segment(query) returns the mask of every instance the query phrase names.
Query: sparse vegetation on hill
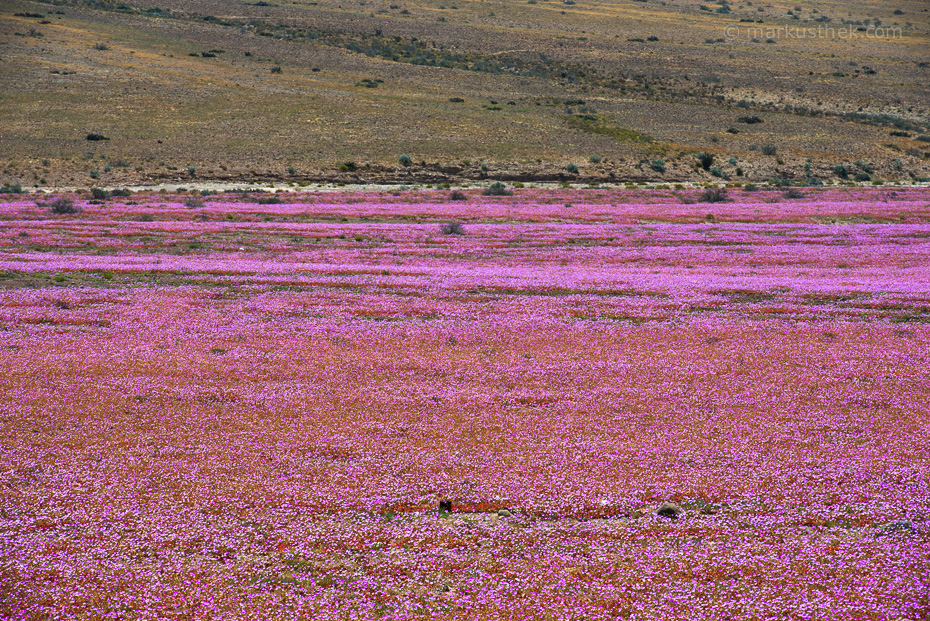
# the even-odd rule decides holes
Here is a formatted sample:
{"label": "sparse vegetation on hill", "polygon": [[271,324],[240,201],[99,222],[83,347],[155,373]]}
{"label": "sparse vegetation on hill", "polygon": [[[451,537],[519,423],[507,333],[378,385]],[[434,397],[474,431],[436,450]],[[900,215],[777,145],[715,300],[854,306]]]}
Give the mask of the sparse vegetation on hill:
{"label": "sparse vegetation on hill", "polygon": [[[574,174],[583,183],[655,179],[698,181],[714,167],[680,165],[676,153],[738,154],[741,173],[719,164],[720,178],[735,174],[758,182],[779,175],[810,179],[802,166],[808,153],[817,153],[821,178],[843,179],[828,172],[838,162],[868,161],[874,170],[855,170],[876,180],[909,180],[930,176],[930,112],[926,103],[930,66],[917,52],[927,45],[930,14],[908,8],[898,17],[874,0],[841,11],[829,5],[815,12],[720,4],[701,10],[673,3],[565,4],[558,12],[548,3],[506,3],[491,10],[472,4],[438,7],[419,0],[400,5],[185,0],[163,0],[157,6],[112,0],[16,1],[0,9],[6,40],[6,97],[0,106],[4,137],[6,183],[29,185],[81,185],[92,171],[102,185],[183,180],[186,166],[194,167],[197,180],[380,181],[429,182],[485,179],[488,171],[462,161],[492,163],[495,177],[511,181],[565,181],[565,161],[590,162]],[[722,40],[723,27],[760,28],[823,24],[899,28],[894,37],[860,42],[808,38],[764,44],[769,35]],[[778,141],[778,162],[755,145]],[[399,162],[396,153],[415,152],[418,161]],[[339,167],[345,161],[359,162],[357,171]],[[113,100],[125,102],[117,115]]]}

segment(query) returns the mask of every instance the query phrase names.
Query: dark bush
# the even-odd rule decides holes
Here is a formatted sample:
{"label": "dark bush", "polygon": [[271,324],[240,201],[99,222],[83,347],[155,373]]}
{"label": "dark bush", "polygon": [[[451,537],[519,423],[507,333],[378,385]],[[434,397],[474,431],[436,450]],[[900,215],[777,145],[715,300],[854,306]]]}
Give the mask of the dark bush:
{"label": "dark bush", "polygon": [[666,170],[665,162],[661,159],[653,159],[649,161],[649,166],[655,171],[663,174]]}
{"label": "dark bush", "polygon": [[763,155],[772,156],[776,155],[777,151],[777,146],[772,144],[766,144],[760,146],[760,150]]}
{"label": "dark bush", "polygon": [[22,185],[18,184],[14,184],[4,183],[2,187],[0,187],[0,194],[19,194],[23,193]]}
{"label": "dark bush", "polygon": [[462,201],[467,200],[467,196],[463,192],[456,190],[451,193],[448,200],[457,201]]}
{"label": "dark bush", "polygon": [[705,170],[709,170],[713,163],[714,159],[714,155],[709,153],[704,152],[698,152],[695,156],[698,160],[701,166]]}
{"label": "dark bush", "polygon": [[709,188],[700,194],[698,198],[699,202],[715,203],[729,201],[725,190],[720,188]]}
{"label": "dark bush", "polygon": [[755,124],[764,123],[763,119],[757,116],[744,116],[738,118],[736,122],[747,124]]}
{"label": "dark bush", "polygon": [[864,172],[856,173],[855,178],[856,181],[865,182],[873,180],[870,174]]}
{"label": "dark bush", "polygon": [[805,195],[799,190],[795,188],[789,188],[783,195],[784,198],[793,199],[797,199],[804,198]]}
{"label": "dark bush", "polygon": [[398,161],[402,166],[407,167],[411,166],[413,162],[412,163],[412,158],[405,154],[403,154],[398,157]]}
{"label": "dark bush", "polygon": [[109,140],[109,138],[101,134],[95,133],[90,133],[86,136],[86,140],[91,141],[102,141]]}
{"label": "dark bush", "polygon": [[832,168],[832,172],[838,176],[843,179],[847,179],[849,176],[849,171],[847,167],[842,164],[838,164]]}
{"label": "dark bush", "polygon": [[124,188],[120,189],[115,189],[110,193],[112,197],[130,197],[132,194],[130,190]]}
{"label": "dark bush", "polygon": [[59,197],[47,205],[50,213],[57,215],[66,215],[80,213],[81,209],[75,205],[73,200],[62,197]]}
{"label": "dark bush", "polygon": [[742,188],[746,192],[754,192],[759,190],[759,188],[756,184],[752,183],[748,183]]}
{"label": "dark bush", "polygon": [[568,163],[570,164],[566,165],[566,169],[569,173],[574,174],[578,174],[579,170],[577,165],[573,163]]}
{"label": "dark bush", "polygon": [[457,222],[442,224],[440,228],[443,234],[450,235],[460,235],[464,234],[464,230],[462,224]]}
{"label": "dark bush", "polygon": [[94,200],[106,200],[111,197],[111,193],[103,189],[94,187],[95,188],[91,188],[91,193]]}

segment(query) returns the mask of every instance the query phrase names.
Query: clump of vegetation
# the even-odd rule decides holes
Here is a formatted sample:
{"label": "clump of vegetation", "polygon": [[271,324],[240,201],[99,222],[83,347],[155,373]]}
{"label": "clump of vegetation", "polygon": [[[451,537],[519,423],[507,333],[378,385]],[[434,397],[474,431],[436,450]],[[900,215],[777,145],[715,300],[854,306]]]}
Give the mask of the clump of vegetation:
{"label": "clump of vegetation", "polygon": [[602,161],[602,157],[598,155],[592,155],[589,157],[589,161],[593,163],[599,163]]}
{"label": "clump of vegetation", "polygon": [[866,173],[872,174],[875,171],[872,165],[862,160],[858,160],[854,163],[859,169]]}
{"label": "clump of vegetation", "polygon": [[805,195],[799,190],[795,188],[789,188],[783,195],[784,198],[793,199],[797,199],[804,198]]}
{"label": "clump of vegetation", "polygon": [[398,161],[401,166],[407,167],[411,166],[413,162],[411,157],[405,154],[403,154],[398,157]]}
{"label": "clump of vegetation", "polygon": [[744,116],[738,118],[736,122],[747,124],[757,124],[764,123],[763,119],[757,116]]}
{"label": "clump of vegetation", "polygon": [[198,196],[190,196],[184,201],[184,205],[189,208],[200,208],[204,206],[203,200]]}
{"label": "clump of vegetation", "polygon": [[849,175],[849,171],[847,167],[842,164],[838,164],[832,168],[832,172],[842,179],[848,179]]}
{"label": "clump of vegetation", "polygon": [[93,50],[104,51],[109,50],[109,46],[104,43],[98,43],[93,46]]}
{"label": "clump of vegetation", "polygon": [[765,144],[760,146],[760,150],[763,155],[772,156],[776,155],[777,151],[777,146],[772,144]]}
{"label": "clump of vegetation", "polygon": [[189,166],[187,169],[188,173],[192,176],[196,173],[196,168],[193,166]]}
{"label": "clump of vegetation", "polygon": [[573,163],[570,163],[565,167],[568,172],[572,174],[576,174],[580,171],[577,165]]}
{"label": "clump of vegetation", "polygon": [[460,235],[464,234],[464,229],[462,224],[458,222],[452,222],[450,223],[442,224],[440,228],[442,233],[448,235]]}
{"label": "clump of vegetation", "polygon": [[747,183],[743,188],[744,193],[745,192],[754,192],[759,190],[759,188],[756,184],[752,183]]}
{"label": "clump of vegetation", "polygon": [[274,74],[281,74],[283,70],[281,66],[275,66],[271,67],[270,72]]}
{"label": "clump of vegetation", "polygon": [[86,135],[86,140],[91,141],[105,141],[110,139],[102,134],[97,133],[90,133]]}
{"label": "clump of vegetation", "polygon": [[64,197],[60,197],[43,206],[48,208],[49,212],[55,215],[68,215],[80,213],[81,211],[80,207],[76,206],[73,200]]}
{"label": "clump of vegetation", "polygon": [[23,189],[21,185],[17,183],[16,184],[4,183],[2,187],[0,187],[0,194],[19,194],[24,193]]}
{"label": "clump of vegetation", "polygon": [[505,185],[499,181],[492,184],[481,193],[485,196],[513,196],[513,191],[507,189]]}
{"label": "clump of vegetation", "polygon": [[661,159],[657,159],[650,160],[649,165],[651,169],[659,173],[663,173],[666,171],[666,167],[665,162]]}
{"label": "clump of vegetation", "polygon": [[467,200],[467,196],[463,192],[456,190],[451,193],[448,200],[457,201],[462,201]]}
{"label": "clump of vegetation", "polygon": [[111,198],[111,193],[107,191],[100,188],[95,187],[91,189],[91,194],[94,200],[102,201]]}
{"label": "clump of vegetation", "polygon": [[710,169],[713,163],[714,159],[714,155],[709,153],[704,152],[700,152],[695,155],[702,169],[706,170]]}
{"label": "clump of vegetation", "polygon": [[700,194],[698,198],[700,202],[713,203],[725,202],[729,200],[726,191],[721,188],[709,188]]}
{"label": "clump of vegetation", "polygon": [[867,182],[872,180],[872,176],[868,173],[864,172],[860,172],[855,175],[855,180],[862,182]]}

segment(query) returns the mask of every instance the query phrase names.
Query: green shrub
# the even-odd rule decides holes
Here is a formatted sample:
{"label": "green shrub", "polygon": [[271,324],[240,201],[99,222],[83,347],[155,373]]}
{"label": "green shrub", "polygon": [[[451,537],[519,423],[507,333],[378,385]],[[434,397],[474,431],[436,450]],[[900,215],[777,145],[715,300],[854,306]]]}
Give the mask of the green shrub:
{"label": "green shrub", "polygon": [[411,166],[413,164],[411,157],[405,154],[403,154],[398,157],[398,161],[402,166],[407,167]]}
{"label": "green shrub", "polygon": [[593,163],[599,163],[602,161],[602,157],[598,155],[592,155],[589,157],[589,161]]}
{"label": "green shrub", "polygon": [[94,200],[105,200],[110,199],[111,193],[103,189],[94,187],[95,188],[91,188],[91,193]]}
{"label": "green shrub", "polygon": [[577,165],[573,163],[568,163],[570,164],[566,165],[566,169],[569,173],[573,174],[577,174],[579,171],[579,169]]}
{"label": "green shrub", "polygon": [[661,159],[653,159],[649,161],[649,166],[655,171],[659,173],[663,173],[666,171],[666,167],[665,162]]}
{"label": "green shrub", "polygon": [[842,179],[847,179],[849,176],[849,171],[847,167],[842,164],[838,164],[832,168],[832,172]]}
{"label": "green shrub", "polygon": [[19,194],[24,193],[21,185],[17,183],[15,184],[4,183],[2,187],[0,187],[0,194]]}
{"label": "green shrub", "polygon": [[467,196],[463,192],[456,190],[451,193],[448,200],[457,201],[462,201],[467,200]]}
{"label": "green shrub", "polygon": [[510,190],[508,190],[504,184],[498,181],[494,183],[484,190],[482,193],[485,196],[512,196],[513,192]]}

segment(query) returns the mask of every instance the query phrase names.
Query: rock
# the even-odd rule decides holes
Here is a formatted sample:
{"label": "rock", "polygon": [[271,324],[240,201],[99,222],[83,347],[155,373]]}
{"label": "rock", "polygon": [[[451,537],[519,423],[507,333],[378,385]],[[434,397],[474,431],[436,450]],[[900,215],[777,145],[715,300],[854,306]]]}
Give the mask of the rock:
{"label": "rock", "polygon": [[499,509],[496,514],[500,517],[511,517],[513,514],[510,510],[506,509]]}
{"label": "rock", "polygon": [[894,534],[898,533],[903,534],[910,534],[915,532],[916,530],[912,522],[908,520],[896,520],[882,524],[881,524],[876,527],[876,536],[881,536]]}
{"label": "rock", "polygon": [[666,502],[661,504],[656,511],[657,515],[671,519],[675,519],[682,513],[682,509],[678,504],[670,502]]}

